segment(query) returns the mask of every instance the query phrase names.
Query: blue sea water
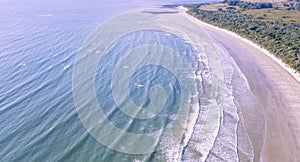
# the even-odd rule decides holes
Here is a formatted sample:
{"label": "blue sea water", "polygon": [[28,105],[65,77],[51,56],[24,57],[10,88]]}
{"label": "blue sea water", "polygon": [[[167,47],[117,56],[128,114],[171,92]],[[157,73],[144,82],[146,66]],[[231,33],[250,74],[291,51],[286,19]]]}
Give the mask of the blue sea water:
{"label": "blue sea water", "polygon": [[[122,161],[149,160],[156,161],[156,153],[150,155],[150,156],[127,154],[112,150],[101,144],[87,132],[79,118],[74,105],[72,81],[74,62],[82,45],[90,33],[94,31],[96,27],[117,15],[133,10],[152,7],[157,8],[163,5],[202,3],[210,1],[188,0],[165,0],[161,1],[155,0],[148,1],[144,0],[111,0],[97,1],[69,0],[65,1],[11,0],[13,1],[3,0],[0,4],[0,127],[0,161]],[[166,70],[159,71],[155,66],[135,74],[135,79],[142,82],[145,78],[141,74],[157,72],[165,74],[169,79],[173,76]],[[132,127],[128,131],[138,132],[143,131]],[[143,105],[142,99],[134,101],[138,105]],[[176,103],[176,97],[169,100]],[[153,82],[162,82],[161,81],[154,78]],[[180,92],[175,91],[171,96]],[[167,87],[166,83],[159,83]],[[124,124],[119,122],[120,127]],[[139,122],[135,124],[144,124]]]}

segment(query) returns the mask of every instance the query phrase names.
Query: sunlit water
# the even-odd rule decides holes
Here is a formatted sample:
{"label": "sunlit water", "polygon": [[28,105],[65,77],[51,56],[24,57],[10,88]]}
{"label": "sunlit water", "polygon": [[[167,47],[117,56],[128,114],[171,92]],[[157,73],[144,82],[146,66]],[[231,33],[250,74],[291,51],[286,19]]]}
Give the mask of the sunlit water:
{"label": "sunlit water", "polygon": [[[87,1],[46,2],[36,1],[3,1],[1,6],[0,25],[0,161],[127,161],[144,160],[155,161],[159,160],[166,161],[182,160],[189,161],[214,161],[222,159],[228,161],[253,160],[254,149],[243,124],[243,118],[237,102],[233,96],[233,89],[232,76],[242,78],[239,84],[247,88],[247,83],[233,61],[220,45],[215,45],[223,70],[223,80],[216,79],[212,76],[206,78],[206,72],[215,68],[204,64],[198,64],[195,49],[172,34],[149,30],[124,36],[120,43],[113,46],[118,50],[131,50],[144,43],[151,44],[151,39],[161,39],[155,43],[162,44],[174,49],[185,50],[186,58],[194,71],[195,76],[183,75],[195,82],[197,101],[190,102],[187,106],[199,104],[189,116],[185,130],[185,139],[172,148],[149,154],[129,154],[114,150],[100,143],[90,134],[86,130],[79,117],[74,104],[72,83],[74,62],[79,54],[82,46],[89,35],[100,24],[121,13],[137,9],[176,4],[197,3],[197,1],[144,1],[140,0],[132,1],[101,1],[97,2]],[[97,99],[108,117],[117,127],[123,129],[128,127],[128,122],[132,124],[126,131],[133,133],[153,132],[168,124],[175,112],[174,107],[180,103],[178,98],[181,94],[179,81],[173,76],[172,72],[158,66],[147,66],[136,71],[129,81],[130,97],[136,105],[144,106],[149,104],[147,99],[151,86],[160,85],[172,97],[166,99],[159,97],[155,99],[166,101],[165,111],[160,112],[168,115],[156,116],[156,123],[130,119],[125,115],[120,113],[112,103],[113,99],[109,85],[111,76],[110,65],[117,66],[118,60],[112,60],[108,57],[99,61],[95,78]],[[217,103],[217,109],[211,109],[211,96],[204,96],[209,92],[224,94]],[[127,40],[139,40],[136,44],[126,45]],[[223,89],[219,90],[210,88],[220,84]],[[130,61],[139,62],[142,58],[135,57]],[[112,50],[112,54],[119,53]],[[120,67],[127,68],[120,63]],[[215,121],[210,123],[204,123],[208,121]],[[212,97],[218,98],[218,94]]]}

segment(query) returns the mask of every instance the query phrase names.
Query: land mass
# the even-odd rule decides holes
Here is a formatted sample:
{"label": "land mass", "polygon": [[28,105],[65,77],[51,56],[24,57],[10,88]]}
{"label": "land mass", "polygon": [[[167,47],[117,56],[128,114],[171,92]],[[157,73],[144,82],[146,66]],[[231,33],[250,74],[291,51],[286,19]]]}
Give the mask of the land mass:
{"label": "land mass", "polygon": [[238,1],[227,0],[222,3],[209,5],[191,5],[187,6],[189,14],[202,21],[234,32],[254,42],[260,46],[266,49],[282,60],[285,63],[296,71],[300,72],[300,3],[298,2],[282,4],[275,7],[275,5],[271,3],[253,3]]}
{"label": "land mass", "polygon": [[[224,46],[235,61],[247,79],[250,87],[253,93],[262,104],[266,123],[266,135],[262,158],[262,160],[269,162],[294,161],[296,162],[300,160],[300,100],[300,88],[299,75],[284,65],[286,63],[299,72],[299,47],[300,41],[299,24],[296,20],[288,22],[281,21],[283,17],[279,20],[273,21],[267,15],[265,19],[259,19],[248,9],[246,10],[236,7],[228,9],[228,4],[214,4],[217,8],[204,6],[204,10],[202,5],[198,5],[186,6],[189,8],[180,8],[190,14],[190,19],[201,26],[214,40]],[[286,12],[283,7],[280,12]],[[293,11],[294,14],[299,14],[298,11]],[[274,56],[282,59],[283,63]],[[276,12],[274,8],[270,8],[270,10]],[[287,42],[294,42],[294,44],[287,44]],[[270,36],[272,32],[274,37]],[[291,33],[299,34],[297,36]]]}

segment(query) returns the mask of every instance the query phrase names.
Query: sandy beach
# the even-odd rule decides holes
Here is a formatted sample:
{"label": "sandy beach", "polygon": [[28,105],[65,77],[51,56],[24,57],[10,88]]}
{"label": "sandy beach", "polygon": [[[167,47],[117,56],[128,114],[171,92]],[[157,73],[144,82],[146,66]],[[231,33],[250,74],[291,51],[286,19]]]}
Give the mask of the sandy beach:
{"label": "sandy beach", "polygon": [[261,48],[254,43],[232,32],[211,25],[203,22],[184,12],[188,9],[182,7],[178,7],[181,13],[192,21],[196,23],[207,32],[210,37],[216,42],[222,45],[229,53],[245,76],[253,93],[262,105],[266,123],[265,127],[266,131],[263,151],[262,155],[263,161],[270,162],[294,161],[296,162],[300,160],[300,79],[299,74],[295,72],[266,50]]}

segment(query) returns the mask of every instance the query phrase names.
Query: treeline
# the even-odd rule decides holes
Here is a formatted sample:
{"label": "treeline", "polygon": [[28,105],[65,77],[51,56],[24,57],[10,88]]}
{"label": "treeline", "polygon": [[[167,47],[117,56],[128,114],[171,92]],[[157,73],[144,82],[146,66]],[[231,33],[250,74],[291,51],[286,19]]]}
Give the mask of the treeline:
{"label": "treeline", "polygon": [[[247,2],[239,0],[224,0],[223,3],[225,3],[229,5],[230,6],[237,6],[241,8],[242,9],[258,9],[273,8],[278,9],[278,6],[274,7],[272,3],[258,2],[255,3]],[[299,2],[300,0],[289,0],[289,2],[284,3],[283,6],[287,10],[295,10],[300,11],[300,4]],[[235,8],[230,8],[233,9]]]}
{"label": "treeline", "polygon": [[284,7],[286,7],[286,10],[295,10],[300,11],[300,3],[286,3],[285,2]]}
{"label": "treeline", "polygon": [[289,24],[281,22],[275,21],[263,21],[255,17],[249,15],[245,15],[240,13],[229,10],[207,11],[199,9],[199,5],[193,5],[191,6],[187,6],[189,9],[188,13],[199,19],[203,21],[219,27],[224,28],[237,33],[244,37],[249,39],[260,45],[274,54],[299,72],[300,72],[300,25],[295,23]]}
{"label": "treeline", "polygon": [[273,7],[272,3],[265,3],[261,2],[255,3],[246,2],[238,0],[224,0],[223,2],[229,5],[230,6],[237,6],[243,9],[256,9],[271,8]]}

